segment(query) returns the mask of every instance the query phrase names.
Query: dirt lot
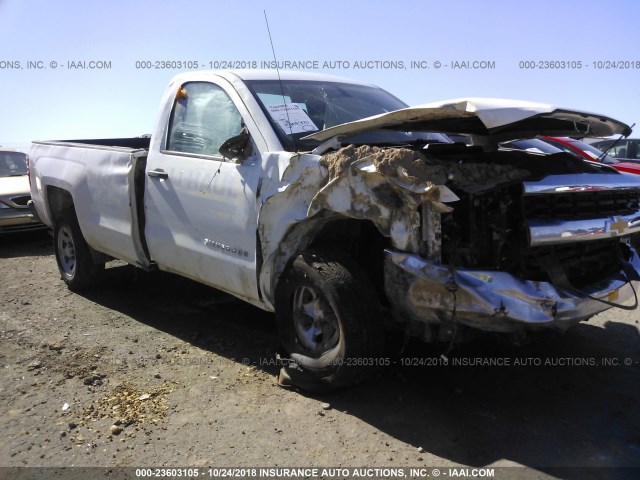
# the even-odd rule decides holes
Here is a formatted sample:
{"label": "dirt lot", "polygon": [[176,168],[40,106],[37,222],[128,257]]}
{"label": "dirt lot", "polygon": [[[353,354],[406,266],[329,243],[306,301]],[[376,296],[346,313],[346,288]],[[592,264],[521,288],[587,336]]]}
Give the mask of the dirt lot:
{"label": "dirt lot", "polygon": [[[439,365],[441,349],[410,343],[402,358],[395,358],[368,384],[318,398],[276,386],[278,345],[272,316],[218,292],[171,275],[143,273],[123,264],[113,264],[99,287],[83,296],[69,292],[59,278],[48,233],[42,233],[0,238],[0,339],[1,466],[190,466],[451,467],[514,466],[505,478],[638,478],[640,463],[640,346],[639,313],[612,309],[563,335],[515,348],[491,334],[452,351],[447,365]],[[598,470],[553,467],[611,467]],[[502,365],[483,366],[489,359]]]}

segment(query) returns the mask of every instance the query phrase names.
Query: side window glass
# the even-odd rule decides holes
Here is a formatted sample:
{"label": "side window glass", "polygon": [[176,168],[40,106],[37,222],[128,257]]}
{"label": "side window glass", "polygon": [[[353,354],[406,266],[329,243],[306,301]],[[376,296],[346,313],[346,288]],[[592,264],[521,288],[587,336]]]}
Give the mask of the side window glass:
{"label": "side window glass", "polygon": [[615,145],[613,149],[612,148],[613,153],[612,157],[613,156],[617,158],[627,158],[627,142],[623,141],[622,141]]}
{"label": "side window glass", "polygon": [[634,140],[630,140],[632,141],[628,141],[628,158],[636,159],[640,159],[640,141]]}
{"label": "side window glass", "polygon": [[[596,148],[602,152],[604,152],[608,149],[611,144],[612,143],[606,142],[596,142],[592,145]],[[611,155],[611,153],[613,152],[609,151],[608,154]]]}
{"label": "side window glass", "polygon": [[571,154],[572,156],[580,158],[578,154],[570,148],[565,145],[561,143],[549,140],[544,140],[548,143],[563,151],[563,152]]}
{"label": "side window glass", "polygon": [[190,82],[183,85],[178,91],[169,122],[169,126],[166,149],[172,151],[205,155],[218,155],[220,146],[228,139],[240,133],[242,128],[242,117],[225,91],[217,85],[205,82]]}
{"label": "side window glass", "polygon": [[613,143],[613,141],[607,141],[605,142],[598,142],[596,146],[599,150],[603,152],[607,152],[608,155],[612,157],[617,157],[616,153],[615,148],[611,149],[609,149]]}

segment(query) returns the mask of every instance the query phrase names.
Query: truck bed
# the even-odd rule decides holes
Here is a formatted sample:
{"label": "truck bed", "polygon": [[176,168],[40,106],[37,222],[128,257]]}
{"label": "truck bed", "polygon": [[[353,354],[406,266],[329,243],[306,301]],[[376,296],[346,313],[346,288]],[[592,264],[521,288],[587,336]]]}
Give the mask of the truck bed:
{"label": "truck bed", "polygon": [[150,138],[128,138],[76,140],[33,142],[30,153],[31,166],[36,175],[32,184],[32,195],[38,215],[46,225],[53,226],[56,215],[61,214],[43,206],[67,205],[60,197],[61,192],[67,192],[73,198],[74,212],[87,242],[94,250],[145,268],[149,266],[144,237],[144,209],[143,198],[146,160]]}

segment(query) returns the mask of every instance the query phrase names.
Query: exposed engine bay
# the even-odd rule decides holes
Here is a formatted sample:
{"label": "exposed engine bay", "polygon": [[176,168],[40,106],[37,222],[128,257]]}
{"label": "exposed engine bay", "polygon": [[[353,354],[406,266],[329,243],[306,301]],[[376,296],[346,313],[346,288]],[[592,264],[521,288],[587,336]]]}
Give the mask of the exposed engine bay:
{"label": "exposed engine bay", "polygon": [[[446,184],[461,200],[451,204],[453,211],[442,214],[442,263],[458,267],[505,271],[527,280],[552,281],[547,271],[549,264],[563,268],[569,281],[576,286],[587,285],[611,274],[619,268],[619,238],[615,237],[599,240],[533,246],[528,223],[534,220],[552,222],[626,215],[640,210],[640,190],[622,191],[581,191],[533,196],[524,194],[523,181],[539,181],[549,175],[590,173],[601,174],[602,169],[564,154],[540,155],[517,151],[475,152],[447,152],[447,145],[439,150],[439,167],[450,158],[455,164]],[[426,162],[431,163],[429,156],[425,155]],[[627,261],[629,253],[625,251]]]}
{"label": "exposed engine bay", "polygon": [[[564,153],[550,155],[510,149],[484,151],[481,147],[458,144],[431,144],[412,148],[349,146],[323,156],[320,162],[327,168],[329,181],[317,194],[310,206],[310,213],[325,209],[354,218],[371,220],[383,235],[390,237],[397,266],[386,270],[387,295],[391,298],[408,298],[399,308],[403,314],[416,318],[444,318],[451,305],[451,288],[460,288],[462,272],[482,279],[486,286],[470,285],[467,297],[463,289],[456,300],[460,320],[478,327],[479,318],[488,316],[527,322],[555,320],[563,316],[558,309],[559,297],[570,297],[574,300],[587,299],[615,279],[625,286],[638,275],[628,262],[638,262],[638,256],[629,244],[640,235],[640,189],[637,184],[625,185],[624,176],[607,167],[582,161]],[[535,321],[526,307],[519,314],[514,311],[522,301],[521,296],[548,313]],[[499,296],[491,300],[477,298],[486,289],[497,289],[516,301],[510,306]],[[598,308],[589,308],[580,319],[588,318]],[[619,299],[617,287],[616,294],[606,295],[611,301]],[[553,295],[539,285],[543,282],[554,291]],[[495,277],[506,273],[503,286]],[[460,305],[467,301],[468,312]]]}

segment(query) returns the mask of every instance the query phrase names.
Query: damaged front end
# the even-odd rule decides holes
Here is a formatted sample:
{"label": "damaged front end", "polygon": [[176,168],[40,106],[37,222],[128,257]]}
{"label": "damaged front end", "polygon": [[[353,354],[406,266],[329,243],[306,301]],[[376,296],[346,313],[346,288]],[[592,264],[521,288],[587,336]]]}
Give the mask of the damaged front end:
{"label": "damaged front end", "polygon": [[[640,241],[640,179],[594,163],[584,162],[564,153],[548,154],[499,148],[498,142],[541,135],[629,135],[630,127],[609,117],[527,102],[477,99],[450,101],[399,110],[319,131],[302,139],[321,142],[312,153],[293,157],[276,194],[269,198],[261,214],[261,237],[265,262],[261,277],[264,296],[270,300],[279,274],[294,253],[316,244],[315,235],[335,219],[348,219],[372,224],[384,240],[380,256],[360,259],[361,267],[368,263],[384,264],[374,286],[384,295],[393,320],[411,335],[428,341],[449,339],[459,324],[486,331],[513,332],[541,328],[565,329],[610,307],[636,308],[640,274],[640,259],[633,245]],[[473,145],[411,141],[401,146],[376,146],[375,142],[350,141],[365,132],[370,139],[393,130],[401,132],[457,132],[469,134]],[[295,204],[295,214],[281,215]],[[367,243],[367,234],[356,241]]]}
{"label": "damaged front end", "polygon": [[[433,339],[433,330],[426,328],[431,324],[450,326],[457,323],[482,330],[508,333],[541,327],[550,327],[563,330],[617,304],[623,304],[635,298],[639,278],[636,273],[633,287],[623,267],[613,275],[596,282],[575,293],[566,292],[549,281],[524,280],[511,273],[492,270],[456,269],[430,262],[416,255],[387,250],[385,261],[385,288],[388,298],[392,299],[397,317],[411,322],[425,323],[424,330],[413,328],[416,335],[426,339]],[[638,256],[635,252],[628,264],[635,273],[640,271]]]}
{"label": "damaged front end", "polygon": [[578,161],[566,155],[540,155],[527,152],[503,150],[488,152],[479,147],[446,144],[429,146],[425,149],[362,147],[349,146],[323,156],[320,162],[327,168],[329,181],[310,202],[308,214],[311,218],[325,212],[373,222],[390,243],[384,255],[384,290],[394,319],[413,335],[428,340],[441,337],[455,323],[487,331],[514,332],[546,326],[563,330],[606,309],[633,301],[640,277],[640,259],[628,240],[640,232],[640,181]]}

